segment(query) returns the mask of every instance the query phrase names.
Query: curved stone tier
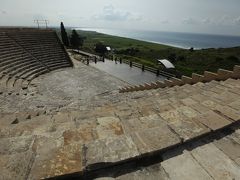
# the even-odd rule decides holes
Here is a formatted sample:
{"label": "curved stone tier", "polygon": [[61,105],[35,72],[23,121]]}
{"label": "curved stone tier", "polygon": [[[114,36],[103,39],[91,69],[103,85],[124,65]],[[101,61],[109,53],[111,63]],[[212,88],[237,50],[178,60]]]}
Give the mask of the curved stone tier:
{"label": "curved stone tier", "polygon": [[23,29],[6,29],[2,28],[4,29],[0,29],[0,91],[13,91],[14,89],[18,90],[27,86],[22,86],[23,82],[28,86],[33,79],[41,75],[49,72],[55,70],[67,67],[72,67],[73,65],[69,57],[59,39],[57,36],[55,31],[49,30]]}

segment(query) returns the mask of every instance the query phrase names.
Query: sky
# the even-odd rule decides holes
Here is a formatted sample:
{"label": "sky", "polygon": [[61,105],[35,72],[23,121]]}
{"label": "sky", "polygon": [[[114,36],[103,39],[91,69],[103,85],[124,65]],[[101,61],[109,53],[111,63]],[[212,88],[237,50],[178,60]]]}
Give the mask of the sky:
{"label": "sky", "polygon": [[59,26],[60,22],[63,21],[65,26],[90,28],[112,28],[123,29],[163,31],[182,32],[217,34],[240,35],[240,0],[0,0],[0,26],[36,26],[33,21],[36,19],[42,20],[47,19],[50,26]]}

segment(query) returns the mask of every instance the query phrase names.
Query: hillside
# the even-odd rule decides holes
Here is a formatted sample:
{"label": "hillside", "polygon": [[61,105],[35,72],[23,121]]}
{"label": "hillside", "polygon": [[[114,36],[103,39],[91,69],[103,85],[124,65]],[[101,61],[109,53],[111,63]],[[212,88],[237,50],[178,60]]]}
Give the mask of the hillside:
{"label": "hillside", "polygon": [[164,45],[153,43],[126,38],[108,35],[90,31],[78,31],[80,35],[86,37],[85,44],[84,42],[83,50],[90,52],[94,52],[94,46],[97,42],[101,42],[115,49],[115,54],[119,57],[141,63],[150,66],[157,66],[156,59],[162,59],[166,58],[171,60],[175,64],[176,68],[180,72],[185,75],[191,75],[192,72],[203,73],[204,70],[215,71],[219,68],[232,69],[235,64],[240,64],[240,47],[229,48],[211,49],[194,50],[194,51],[172,47]]}

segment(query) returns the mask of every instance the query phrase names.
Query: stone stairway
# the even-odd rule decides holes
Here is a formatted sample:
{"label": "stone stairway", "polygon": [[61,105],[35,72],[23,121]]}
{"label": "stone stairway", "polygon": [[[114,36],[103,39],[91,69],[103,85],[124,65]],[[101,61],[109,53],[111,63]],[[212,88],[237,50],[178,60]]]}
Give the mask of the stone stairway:
{"label": "stone stairway", "polygon": [[181,146],[189,142],[239,123],[240,117],[240,79],[228,79],[223,81],[212,81],[205,83],[199,82],[192,85],[188,84],[161,89],[158,89],[113,95],[117,100],[112,101],[108,99],[108,104],[97,97],[93,100],[98,106],[90,106],[80,109],[60,109],[59,112],[30,112],[25,113],[18,112],[10,114],[1,114],[0,125],[0,147],[4,147],[0,152],[0,158],[2,177],[8,178],[11,174],[12,179],[36,179],[52,177],[70,174],[74,174],[78,176],[94,171],[163,153],[177,146]]}
{"label": "stone stairway", "polygon": [[220,81],[225,80],[229,78],[236,78],[234,79],[240,78],[240,67],[239,65],[235,65],[233,71],[223,70],[225,69],[219,69],[217,73],[215,73],[207,71],[204,72],[204,75],[200,75],[195,73],[192,74],[192,77],[182,76],[182,78],[181,79],[175,78],[174,77],[169,79],[170,80],[159,81],[150,83],[146,83],[142,85],[140,85],[124,87],[120,89],[119,90],[120,93],[137,91],[141,91],[145,90],[161,88],[177,86],[181,86],[185,84],[192,84],[190,85],[200,82],[205,82],[203,83],[209,82],[213,80]]}

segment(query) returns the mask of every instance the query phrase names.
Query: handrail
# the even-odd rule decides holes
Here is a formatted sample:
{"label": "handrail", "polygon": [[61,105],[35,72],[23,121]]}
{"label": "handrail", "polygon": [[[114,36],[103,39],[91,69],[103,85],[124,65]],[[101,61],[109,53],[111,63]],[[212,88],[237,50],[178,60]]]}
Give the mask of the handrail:
{"label": "handrail", "polygon": [[[146,70],[156,74],[159,73],[159,75],[166,76],[167,78],[176,77],[176,75],[163,71],[153,67],[147,66],[144,65],[144,68]],[[134,66],[138,68],[142,68],[143,66],[143,64],[142,64],[124,59],[121,61],[126,64],[129,64],[129,66],[131,62],[132,62],[132,66]],[[83,52],[85,51],[78,52],[77,50],[73,50],[73,52],[81,54],[83,54],[82,52]],[[86,55],[90,54],[89,55],[92,53],[86,53]],[[96,56],[93,54],[92,54],[92,55]]]}
{"label": "handrail", "polygon": [[74,66],[72,61],[71,60],[71,59],[68,54],[65,47],[64,46],[60,40],[59,37],[55,31],[54,32],[54,33],[57,39],[57,41],[60,45],[62,49],[63,50],[65,55],[66,55],[67,59],[73,68],[73,66]]}

